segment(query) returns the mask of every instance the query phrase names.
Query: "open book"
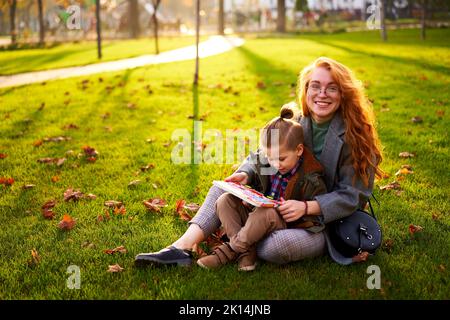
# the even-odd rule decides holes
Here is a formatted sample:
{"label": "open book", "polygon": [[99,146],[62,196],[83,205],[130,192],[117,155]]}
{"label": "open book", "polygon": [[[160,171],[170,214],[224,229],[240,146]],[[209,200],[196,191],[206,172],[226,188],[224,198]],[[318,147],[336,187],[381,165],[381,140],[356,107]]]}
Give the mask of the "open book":
{"label": "open book", "polygon": [[247,186],[242,185],[238,183],[233,182],[217,181],[213,181],[213,184],[218,187],[255,206],[258,207],[277,207],[281,202],[266,197],[261,193]]}

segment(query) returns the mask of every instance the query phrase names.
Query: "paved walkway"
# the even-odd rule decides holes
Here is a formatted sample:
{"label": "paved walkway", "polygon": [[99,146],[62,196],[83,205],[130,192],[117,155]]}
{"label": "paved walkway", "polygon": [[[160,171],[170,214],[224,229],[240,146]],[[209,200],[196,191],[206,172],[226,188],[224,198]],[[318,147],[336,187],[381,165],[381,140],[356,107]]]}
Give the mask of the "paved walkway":
{"label": "paved walkway", "polygon": [[[196,45],[190,46],[160,53],[159,55],[145,55],[132,58],[74,67],[32,72],[6,76],[0,76],[0,87],[7,87],[16,86],[51,80],[82,76],[104,72],[123,70],[147,65],[165,63],[195,59],[196,55]],[[243,38],[233,37],[214,36],[203,42],[199,43],[199,57],[202,58],[223,53],[244,44]]]}

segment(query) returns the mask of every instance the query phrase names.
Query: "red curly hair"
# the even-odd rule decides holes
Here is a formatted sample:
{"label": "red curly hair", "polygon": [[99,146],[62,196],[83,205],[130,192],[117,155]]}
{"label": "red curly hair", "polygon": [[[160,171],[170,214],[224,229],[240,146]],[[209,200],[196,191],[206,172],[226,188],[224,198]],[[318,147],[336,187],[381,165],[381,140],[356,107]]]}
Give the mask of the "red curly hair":
{"label": "red curly hair", "polygon": [[376,176],[381,177],[384,172],[378,167],[382,160],[381,146],[375,126],[375,118],[373,113],[372,106],[365,94],[364,88],[362,84],[348,67],[332,59],[325,57],[320,57],[302,70],[298,78],[297,91],[297,102],[301,107],[303,116],[309,116],[310,112],[307,105],[307,89],[313,70],[320,67],[329,70],[334,81],[339,87],[341,98],[341,102],[337,112],[341,112],[344,121],[346,126],[345,139],[350,146],[353,160],[352,164],[356,174],[360,177],[367,187],[369,183],[370,172],[373,170]]}

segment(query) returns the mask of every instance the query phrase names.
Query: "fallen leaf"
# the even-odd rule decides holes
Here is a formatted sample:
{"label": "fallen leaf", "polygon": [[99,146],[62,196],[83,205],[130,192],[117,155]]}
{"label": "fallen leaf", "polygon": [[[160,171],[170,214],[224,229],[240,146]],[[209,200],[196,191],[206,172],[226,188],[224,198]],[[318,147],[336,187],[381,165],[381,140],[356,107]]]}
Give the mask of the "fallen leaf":
{"label": "fallen leaf", "polygon": [[2,184],[6,186],[10,186],[16,181],[12,178],[0,177],[0,184]]}
{"label": "fallen leaf", "polygon": [[179,214],[181,219],[188,222],[192,219],[192,215],[191,217],[188,213],[185,212],[183,212]]}
{"label": "fallen leaf", "polygon": [[400,184],[396,181],[394,181],[388,184],[389,185],[382,186],[381,185],[380,190],[396,190],[400,189]]}
{"label": "fallen leaf", "polygon": [[83,146],[82,149],[87,157],[96,157],[98,154],[98,152],[93,148],[89,146]]}
{"label": "fallen leaf", "polygon": [[405,152],[401,152],[400,154],[399,152],[399,157],[404,158],[408,158],[415,157],[415,153]]}
{"label": "fallen leaf", "polygon": [[23,189],[25,190],[34,188],[36,186],[33,184],[25,184],[27,185],[23,185],[22,188]]}
{"label": "fallen leaf", "polygon": [[118,264],[114,264],[116,265],[109,265],[108,268],[107,272],[115,273],[120,272],[121,272],[125,269],[123,268]]}
{"label": "fallen leaf", "polygon": [[104,205],[108,207],[118,207],[123,205],[123,202],[112,200],[107,200],[109,201],[105,201]]}
{"label": "fallen leaf", "polygon": [[143,202],[144,206],[149,210],[152,211],[159,212],[162,210],[159,208],[165,207],[167,206],[167,202],[165,200],[158,198],[152,198],[154,199],[144,200]]}
{"label": "fallen leaf", "polygon": [[4,159],[8,156],[6,154],[2,153],[0,153],[0,159]]}
{"label": "fallen leaf", "polygon": [[46,157],[48,158],[41,158],[36,161],[40,163],[52,164],[56,164],[57,166],[61,166],[66,160],[66,158],[50,158]]}
{"label": "fallen leaf", "polygon": [[147,165],[140,168],[141,171],[144,172],[150,169],[154,169],[155,167],[155,165],[153,164],[147,164]]}
{"label": "fallen leaf", "polygon": [[97,196],[91,193],[90,193],[86,195],[85,194],[85,198],[87,198],[91,200],[95,200],[97,197]]}
{"label": "fallen leaf", "polygon": [[392,252],[393,244],[394,246],[394,241],[392,239],[388,239],[386,240],[385,240],[383,244],[383,248],[387,253],[391,253]]}
{"label": "fallen leaf", "polygon": [[259,89],[265,89],[266,87],[265,83],[262,81],[258,81],[256,87]]}
{"label": "fallen leaf", "polygon": [[64,192],[64,201],[68,201],[72,200],[76,201],[83,197],[84,195],[79,189],[75,190],[74,191],[71,187]]}
{"label": "fallen leaf", "polygon": [[184,210],[185,201],[186,200],[180,199],[176,201],[176,205],[175,208],[177,213],[180,214],[185,211]]}
{"label": "fallen leaf", "polygon": [[421,232],[423,229],[424,228],[418,225],[416,225],[410,224],[409,227],[409,232],[411,235],[417,233],[417,232]]}
{"label": "fallen leaf", "polygon": [[423,118],[419,116],[416,116],[414,117],[410,120],[414,123],[421,123],[423,122]]}
{"label": "fallen leaf", "polygon": [[42,145],[43,143],[43,141],[41,140],[37,140],[33,142],[33,146],[37,147]]}
{"label": "fallen leaf", "polygon": [[185,205],[184,204],[184,208],[189,210],[190,211],[194,213],[198,211],[200,207],[201,206],[195,203],[190,203]]}
{"label": "fallen leaf", "polygon": [[50,220],[54,218],[55,216],[55,214],[52,209],[43,209],[42,212],[42,214],[45,219],[49,219]]}
{"label": "fallen leaf", "polygon": [[118,247],[117,247],[113,249],[108,249],[104,250],[104,253],[112,255],[113,254],[118,253],[116,252],[122,253],[124,254],[128,252],[126,248],[124,246],[120,246]]}
{"label": "fallen leaf", "polygon": [[64,136],[59,136],[57,137],[47,137],[42,140],[45,142],[56,142],[69,141],[73,138]]}
{"label": "fallen leaf", "polygon": [[75,226],[76,222],[70,215],[66,214],[64,214],[63,218],[58,224],[58,228],[60,228],[62,230],[70,230]]}
{"label": "fallen leaf", "polygon": [[126,209],[123,205],[119,207],[115,207],[113,211],[114,214],[117,215],[125,215],[126,213]]}
{"label": "fallen leaf", "polygon": [[359,254],[354,256],[353,258],[352,256],[352,261],[356,263],[360,262],[364,262],[367,261],[368,257],[369,257],[369,253],[365,251],[360,253]]}
{"label": "fallen leaf", "polygon": [[135,180],[131,181],[128,185],[128,187],[133,187],[139,185],[141,182],[141,180]]}
{"label": "fallen leaf", "polygon": [[439,271],[444,272],[446,269],[445,265],[441,264],[438,266]]}
{"label": "fallen leaf", "polygon": [[56,201],[54,200],[49,200],[43,204],[41,208],[44,209],[49,209],[53,208],[56,204]]}
{"label": "fallen leaf", "polygon": [[443,110],[437,110],[436,113],[437,116],[441,118],[445,115],[445,111]]}
{"label": "fallen leaf", "polygon": [[31,252],[31,258],[32,259],[28,260],[28,265],[29,267],[33,267],[39,264],[41,259],[41,258],[36,249],[32,249]]}
{"label": "fallen leaf", "polygon": [[410,166],[406,167],[403,167],[396,172],[395,174],[396,176],[409,174],[413,174],[414,172],[412,171]]}
{"label": "fallen leaf", "polygon": [[54,184],[55,183],[60,180],[59,176],[52,176],[51,180]]}

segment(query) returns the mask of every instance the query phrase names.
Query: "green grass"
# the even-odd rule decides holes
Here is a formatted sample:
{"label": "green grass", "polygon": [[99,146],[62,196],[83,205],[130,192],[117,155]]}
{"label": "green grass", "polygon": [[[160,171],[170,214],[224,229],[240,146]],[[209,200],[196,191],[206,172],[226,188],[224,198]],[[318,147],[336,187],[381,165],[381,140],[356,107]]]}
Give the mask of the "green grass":
{"label": "green grass", "polygon": [[[102,59],[98,61],[97,54],[97,43],[94,41],[88,41],[77,43],[60,44],[49,48],[0,51],[0,75],[5,75],[33,71],[52,69],[72,66],[76,66],[121,59],[142,55],[151,54],[155,53],[155,40],[147,37],[146,39],[128,40],[110,40],[102,42]],[[195,37],[188,36],[182,37],[161,37],[159,40],[159,48],[160,52],[166,51],[195,44]],[[202,36],[201,41],[207,38]]]}
{"label": "green grass", "polygon": [[[429,41],[420,42],[418,30],[390,31],[390,41],[384,44],[377,41],[378,33],[321,36],[251,39],[242,47],[221,55],[201,60],[199,92],[192,90],[194,65],[192,61],[153,66],[118,72],[0,90],[0,153],[8,154],[0,163],[0,176],[15,178],[15,183],[10,187],[0,186],[0,299],[449,299],[450,206],[449,121],[449,42],[450,30],[429,30]],[[203,129],[244,129],[259,128],[277,114],[281,105],[292,100],[290,87],[300,69],[320,55],[332,57],[351,67],[368,88],[368,95],[373,100],[385,156],[382,167],[391,177],[377,182],[374,192],[382,204],[377,213],[388,245],[384,245],[367,263],[348,266],[337,265],[327,256],[281,266],[262,262],[255,273],[243,274],[233,264],[217,271],[206,271],[197,267],[137,270],[132,267],[136,253],[158,250],[174,241],[186,230],[186,223],[175,215],[175,200],[201,203],[213,180],[223,178],[232,172],[231,164],[174,165],[170,159],[171,148],[164,147],[175,129],[193,130],[192,114],[204,115]],[[102,214],[105,200],[122,200],[127,210],[125,218],[114,216],[108,222],[97,222],[97,216]],[[380,192],[379,187],[394,180],[396,171],[404,164],[411,165],[415,173],[400,181],[403,193],[397,195],[393,190]],[[381,290],[368,290],[366,268],[373,263],[381,268]],[[70,186],[98,196],[97,200],[63,201],[63,193]],[[74,264],[81,268],[81,290],[66,289],[67,268]],[[165,198],[169,204],[160,215],[145,211],[142,200],[154,197]],[[62,157],[69,150],[76,152],[60,167],[37,163],[37,159],[45,157]],[[42,218],[40,206],[49,199],[57,200],[55,221]],[[98,160],[92,164],[76,156],[84,145],[93,146],[99,153]],[[77,225],[69,232],[60,231],[56,225],[66,212],[77,220]],[[60,135],[71,136],[71,141],[45,143],[38,148],[32,144],[39,139]],[[121,245],[129,249],[127,254],[108,255],[102,252]],[[27,265],[34,247],[42,260],[34,268]],[[125,269],[121,274],[111,274],[105,271],[117,262]],[[411,237],[408,231],[409,224],[422,225],[423,231]],[[397,155],[402,151],[415,152],[415,158],[402,159]],[[141,173],[139,167],[153,162],[156,168]],[[139,178],[143,183],[128,189],[128,182]],[[411,117],[423,117],[423,123],[412,123]],[[78,125],[79,129],[62,129],[69,123]],[[36,184],[32,190],[22,190],[24,184]],[[264,81],[266,89],[257,88],[257,81]],[[82,89],[82,80],[89,80],[88,88]],[[129,102],[136,104],[136,109],[126,108]],[[87,240],[96,247],[82,247]],[[148,94],[147,84],[152,88],[154,94]],[[109,95],[106,86],[115,86]],[[52,182],[52,176],[58,176],[60,181]],[[146,143],[147,138],[156,139],[153,143]],[[101,118],[108,111],[111,117]]]}

